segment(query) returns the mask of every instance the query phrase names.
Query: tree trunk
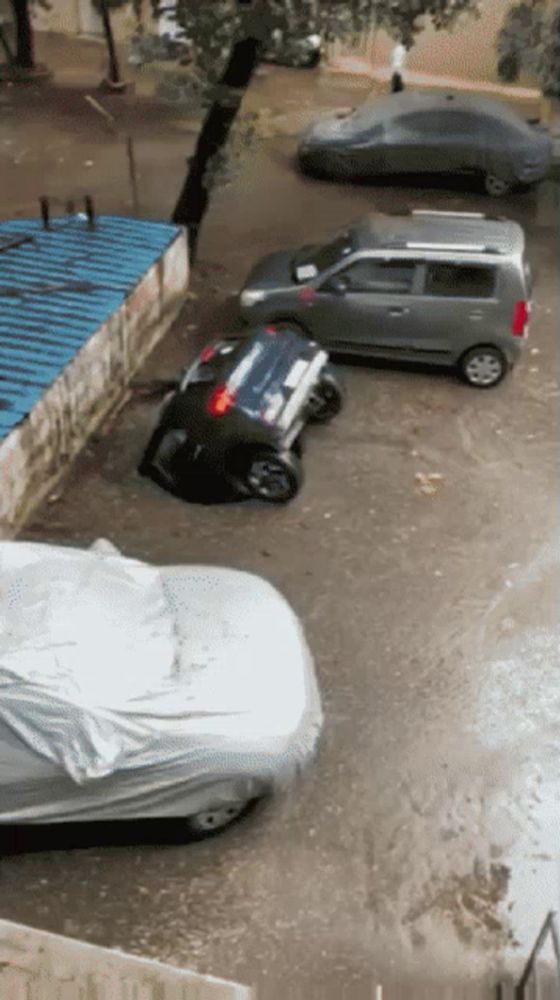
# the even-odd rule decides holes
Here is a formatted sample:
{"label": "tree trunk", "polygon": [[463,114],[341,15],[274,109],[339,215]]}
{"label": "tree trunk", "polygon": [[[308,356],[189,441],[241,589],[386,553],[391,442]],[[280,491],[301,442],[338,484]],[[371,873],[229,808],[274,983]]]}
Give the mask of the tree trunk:
{"label": "tree trunk", "polygon": [[188,172],[172,215],[172,222],[187,226],[189,235],[189,249],[191,264],[195,260],[199,231],[208,207],[211,182],[206,180],[206,172],[211,160],[226,142],[258,62],[261,40],[250,36],[237,42],[232,49],[228,63],[218,85],[218,96],[208,111],[196,144],[194,155],[190,158]]}
{"label": "tree trunk", "polygon": [[11,0],[12,9],[14,17],[16,38],[16,52],[14,62],[17,67],[26,70],[31,70],[35,68],[33,46],[33,34],[30,19],[28,5],[28,0]]}

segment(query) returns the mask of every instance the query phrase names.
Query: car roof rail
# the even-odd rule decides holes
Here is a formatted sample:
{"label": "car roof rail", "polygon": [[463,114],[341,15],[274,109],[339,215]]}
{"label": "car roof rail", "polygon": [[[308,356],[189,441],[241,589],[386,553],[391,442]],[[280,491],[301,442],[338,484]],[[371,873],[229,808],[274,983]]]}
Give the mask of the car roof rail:
{"label": "car roof rail", "polygon": [[498,248],[481,244],[453,243],[420,242],[418,241],[407,241],[405,245],[405,249],[449,251],[495,254],[500,254],[504,252]]}
{"label": "car roof rail", "polygon": [[428,216],[471,219],[484,219],[488,221],[509,221],[503,216],[490,215],[480,212],[457,211],[447,210],[413,209],[411,213],[414,216]]}
{"label": "car roof rail", "polygon": [[442,216],[447,217],[476,218],[483,218],[485,217],[484,213],[478,212],[468,212],[448,210],[415,209],[414,209],[410,213],[415,216],[434,216],[438,217]]}

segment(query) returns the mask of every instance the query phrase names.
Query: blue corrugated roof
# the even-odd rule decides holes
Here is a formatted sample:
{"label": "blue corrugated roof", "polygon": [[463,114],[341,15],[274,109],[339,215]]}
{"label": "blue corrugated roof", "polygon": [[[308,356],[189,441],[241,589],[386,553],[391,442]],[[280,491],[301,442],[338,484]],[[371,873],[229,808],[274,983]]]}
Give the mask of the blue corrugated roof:
{"label": "blue corrugated roof", "polygon": [[169,246],[180,230],[174,225],[115,216],[98,216],[94,229],[90,230],[84,217],[72,216],[52,220],[48,231],[39,219],[0,222],[0,440],[22,420],[93,333],[122,303],[144,274]]}

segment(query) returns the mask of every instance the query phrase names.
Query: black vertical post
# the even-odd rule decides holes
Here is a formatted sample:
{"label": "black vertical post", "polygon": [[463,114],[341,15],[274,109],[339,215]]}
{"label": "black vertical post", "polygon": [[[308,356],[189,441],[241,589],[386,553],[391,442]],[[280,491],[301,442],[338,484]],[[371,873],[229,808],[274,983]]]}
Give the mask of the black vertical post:
{"label": "black vertical post", "polygon": [[11,4],[14,16],[16,36],[16,48],[15,63],[18,68],[31,71],[34,67],[33,34],[30,17],[28,0],[11,0]]}
{"label": "black vertical post", "polygon": [[43,225],[44,230],[50,230],[50,213],[49,202],[47,197],[44,196],[39,199],[40,205],[41,214]]}
{"label": "black vertical post", "polygon": [[110,84],[122,84],[116,52],[109,13],[106,0],[99,0],[101,16],[105,35],[109,58],[109,69],[108,80]]}
{"label": "black vertical post", "polygon": [[85,196],[85,207],[88,224],[88,228],[91,230],[95,229],[95,215],[93,203],[91,196]]}

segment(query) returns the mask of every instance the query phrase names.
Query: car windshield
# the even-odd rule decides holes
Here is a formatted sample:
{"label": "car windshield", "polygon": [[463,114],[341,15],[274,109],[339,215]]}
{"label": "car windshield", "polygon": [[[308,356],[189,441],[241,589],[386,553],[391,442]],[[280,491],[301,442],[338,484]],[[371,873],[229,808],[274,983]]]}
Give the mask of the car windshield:
{"label": "car windshield", "polygon": [[295,280],[299,282],[309,280],[329,269],[350,253],[353,247],[351,231],[346,231],[327,244],[305,247],[295,255],[292,262]]}

